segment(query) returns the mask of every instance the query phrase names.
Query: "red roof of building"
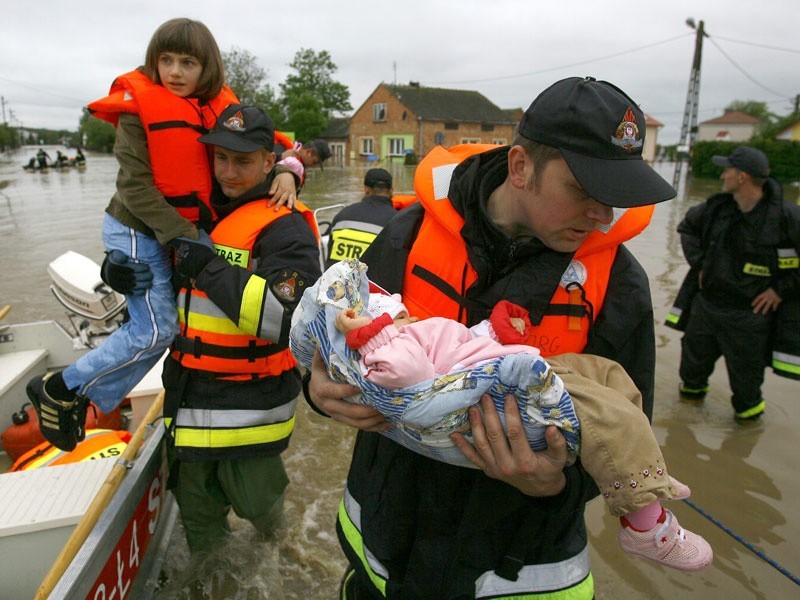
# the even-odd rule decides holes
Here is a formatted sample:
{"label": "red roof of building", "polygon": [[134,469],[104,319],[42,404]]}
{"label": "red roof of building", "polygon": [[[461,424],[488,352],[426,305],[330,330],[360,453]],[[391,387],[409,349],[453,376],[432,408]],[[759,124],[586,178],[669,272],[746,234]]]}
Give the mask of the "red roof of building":
{"label": "red roof of building", "polygon": [[730,111],[726,110],[724,115],[716,118],[705,121],[700,124],[756,124],[760,121],[756,117],[740,111]]}

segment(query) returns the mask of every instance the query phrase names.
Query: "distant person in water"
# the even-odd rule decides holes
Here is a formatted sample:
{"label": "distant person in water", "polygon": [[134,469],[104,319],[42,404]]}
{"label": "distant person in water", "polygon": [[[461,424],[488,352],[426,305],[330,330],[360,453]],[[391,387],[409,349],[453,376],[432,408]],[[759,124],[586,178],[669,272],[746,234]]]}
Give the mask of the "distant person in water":
{"label": "distant person in water", "polygon": [[48,153],[42,148],[40,148],[37,153],[36,157],[40,169],[48,168],[48,161],[52,160]]}
{"label": "distant person in water", "polygon": [[[206,147],[198,141],[202,131],[212,128],[218,116],[238,99],[226,85],[222,58],[212,34],[202,22],[177,17],[162,24],[153,35],[147,48],[144,65],[115,79],[108,96],[89,104],[91,114],[116,125],[115,154],[120,165],[116,192],[107,207],[102,236],[107,254],[102,270],[106,272],[109,264],[120,263],[151,272],[151,287],[126,293],[129,319],[101,345],[61,371],[35,377],[28,382],[27,393],[36,410],[43,436],[58,448],[71,451],[85,436],[85,413],[90,399],[105,413],[116,407],[162,356],[178,332],[178,317],[172,283],[171,254],[166,245],[196,245],[214,251],[209,234],[215,216],[210,206],[212,175]],[[151,128],[153,122],[182,124],[171,128]],[[293,175],[284,175],[291,183],[290,193],[294,193]]]}

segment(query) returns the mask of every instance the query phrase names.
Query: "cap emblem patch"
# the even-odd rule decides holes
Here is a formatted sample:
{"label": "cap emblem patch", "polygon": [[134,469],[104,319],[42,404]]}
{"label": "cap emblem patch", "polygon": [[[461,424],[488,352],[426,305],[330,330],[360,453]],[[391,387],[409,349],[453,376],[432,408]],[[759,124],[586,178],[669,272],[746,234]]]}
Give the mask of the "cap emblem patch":
{"label": "cap emblem patch", "polygon": [[226,129],[233,131],[242,132],[246,132],[246,128],[244,125],[244,118],[241,111],[237,111],[234,115],[225,120],[224,124],[223,124]]}
{"label": "cap emblem patch", "polygon": [[611,139],[611,142],[625,150],[632,150],[640,148],[643,144],[635,116],[630,106],[626,111],[624,116]]}

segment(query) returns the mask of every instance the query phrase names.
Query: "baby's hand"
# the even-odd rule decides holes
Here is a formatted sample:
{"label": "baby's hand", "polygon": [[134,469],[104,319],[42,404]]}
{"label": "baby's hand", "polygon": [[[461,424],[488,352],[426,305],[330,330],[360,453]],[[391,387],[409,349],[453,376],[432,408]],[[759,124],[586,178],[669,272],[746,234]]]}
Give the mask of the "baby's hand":
{"label": "baby's hand", "polygon": [[418,322],[419,318],[415,316],[409,316],[407,313],[403,312],[396,316],[393,320],[394,325],[398,328],[402,327],[402,326]]}
{"label": "baby's hand", "polygon": [[521,335],[525,333],[526,326],[525,322],[522,318],[514,317],[510,317],[510,323],[515,330]]}
{"label": "baby's hand", "polygon": [[336,316],[334,324],[337,330],[345,334],[349,333],[349,332],[369,324],[373,320],[367,316],[357,316],[353,308],[349,308],[339,312]]}

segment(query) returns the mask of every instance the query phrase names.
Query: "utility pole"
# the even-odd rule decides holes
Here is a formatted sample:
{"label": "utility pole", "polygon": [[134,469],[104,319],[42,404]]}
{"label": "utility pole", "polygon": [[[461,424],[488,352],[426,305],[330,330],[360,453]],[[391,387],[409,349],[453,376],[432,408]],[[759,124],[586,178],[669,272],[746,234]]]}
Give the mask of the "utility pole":
{"label": "utility pole", "polygon": [[704,23],[702,19],[696,27],[694,19],[690,17],[686,21],[686,25],[696,30],[696,34],[694,54],[687,92],[680,139],[678,146],[678,152],[687,154],[685,158],[678,157],[673,178],[673,187],[677,190],[680,182],[681,174],[684,164],[687,163],[687,173],[688,171],[688,158],[694,146],[697,134],[697,117],[699,98],[700,79],[703,37],[708,37],[704,30]]}
{"label": "utility pole", "polygon": [[2,96],[0,96],[0,105],[2,105],[2,112],[3,118],[2,123],[5,124],[7,123],[6,119],[5,102],[5,98]]}

